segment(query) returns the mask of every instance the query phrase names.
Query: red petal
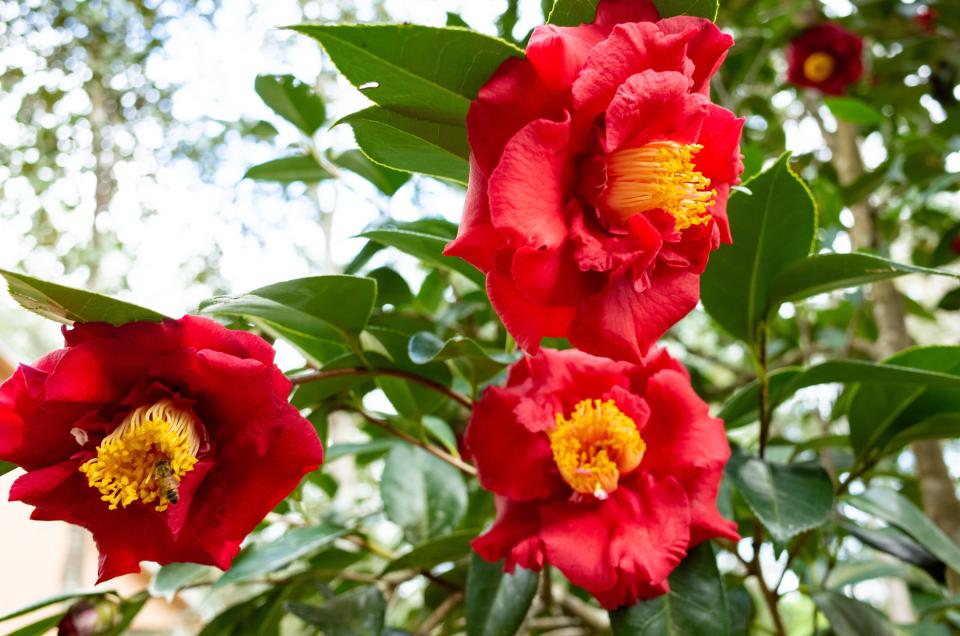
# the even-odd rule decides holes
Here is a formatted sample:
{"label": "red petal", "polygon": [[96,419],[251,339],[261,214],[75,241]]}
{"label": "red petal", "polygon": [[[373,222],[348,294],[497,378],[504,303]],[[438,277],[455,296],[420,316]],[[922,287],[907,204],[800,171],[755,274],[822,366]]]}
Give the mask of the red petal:
{"label": "red petal", "polygon": [[69,402],[119,402],[125,397],[143,374],[149,362],[147,352],[131,344],[105,339],[95,339],[67,349],[45,382],[45,399],[50,401]]}
{"label": "red petal", "polygon": [[619,87],[606,112],[604,149],[610,153],[621,147],[637,147],[655,140],[667,139],[682,144],[694,143],[700,133],[709,102],[705,97],[688,93],[692,82],[686,75],[673,71],[658,72],[647,70],[631,76]]}
{"label": "red petal", "polygon": [[538,513],[539,506],[535,504],[513,502],[497,497],[498,514],[494,525],[485,533],[476,538],[471,545],[476,552],[487,561],[494,562],[505,559],[504,571],[511,572],[518,566],[537,571],[543,568],[545,558],[543,544],[538,535],[539,524]]}
{"label": "red petal", "polygon": [[574,305],[585,293],[586,282],[575,260],[573,252],[574,246],[569,242],[563,242],[559,246],[539,249],[524,247],[519,248],[514,254],[511,268],[514,282],[520,291],[534,303],[553,306],[560,305]]}
{"label": "red petal", "polygon": [[561,337],[566,334],[574,315],[574,307],[548,307],[535,304],[523,295],[508,276],[495,271],[487,275],[487,292],[491,302],[506,327],[521,347],[527,352],[532,354],[538,350],[540,341],[543,337]]}
{"label": "red petal", "polygon": [[710,179],[712,187],[738,182],[740,176],[744,168],[739,146],[744,119],[736,117],[732,112],[710,103],[697,142],[704,147],[694,157],[694,163],[699,171]]}
{"label": "red petal", "polygon": [[445,247],[444,255],[460,257],[469,262],[482,271],[487,272],[495,266],[495,255],[498,250],[505,246],[505,242],[491,222],[487,192],[487,176],[480,170],[475,155],[470,155],[470,178],[467,190],[463,215],[458,231],[457,238]]}
{"label": "red petal", "polygon": [[729,35],[724,33],[711,21],[704,18],[688,16],[675,16],[659,21],[658,26],[664,33],[675,34],[687,34],[688,42],[686,56],[694,62],[694,69],[692,75],[694,91],[709,95],[709,81],[722,63],[729,48],[733,46],[735,40]]}
{"label": "red petal", "polygon": [[531,432],[518,422],[512,411],[517,401],[506,390],[491,386],[476,403],[466,431],[467,444],[477,466],[481,485],[486,489],[514,500],[526,500],[545,497],[563,492],[565,487],[553,460],[551,448],[547,436],[539,432]]}
{"label": "red petal", "polygon": [[591,49],[606,36],[605,30],[591,25],[585,25],[574,27],[559,27],[552,25],[544,25],[534,28],[526,49],[526,55],[545,85],[558,92],[567,91],[584,63]]}
{"label": "red petal", "polygon": [[560,122],[543,119],[535,120],[523,128],[507,143],[498,166],[491,174],[488,191],[491,218],[495,227],[509,237],[513,243],[538,248],[559,246],[566,236],[565,206],[568,194],[567,173],[568,145],[570,138],[570,120],[568,115]]}
{"label": "red petal", "polygon": [[623,275],[616,278],[604,292],[587,298],[578,306],[576,317],[571,325],[569,337],[571,344],[587,352],[616,359],[640,362],[648,349],[661,335],[696,307],[699,297],[699,276],[689,272],[666,267],[658,267],[653,272],[649,288],[638,294],[629,276]]}

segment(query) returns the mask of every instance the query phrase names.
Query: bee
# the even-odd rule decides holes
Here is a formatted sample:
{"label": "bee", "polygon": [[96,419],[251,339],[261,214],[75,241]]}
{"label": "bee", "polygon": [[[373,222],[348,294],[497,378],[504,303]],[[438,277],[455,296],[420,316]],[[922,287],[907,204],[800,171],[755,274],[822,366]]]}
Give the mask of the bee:
{"label": "bee", "polygon": [[163,460],[156,463],[154,471],[154,475],[162,496],[171,504],[175,504],[179,501],[178,480],[172,467],[169,461]]}

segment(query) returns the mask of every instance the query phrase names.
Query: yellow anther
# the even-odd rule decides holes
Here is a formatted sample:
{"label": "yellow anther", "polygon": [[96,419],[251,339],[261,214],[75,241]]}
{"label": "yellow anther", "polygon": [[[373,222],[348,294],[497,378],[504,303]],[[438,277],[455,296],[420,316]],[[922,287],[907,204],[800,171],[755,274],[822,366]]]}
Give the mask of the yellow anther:
{"label": "yellow anther", "polygon": [[641,462],[645,449],[645,444],[640,435],[633,420],[619,409],[613,400],[604,401],[587,399],[578,403],[567,420],[562,413],[556,413],[556,426],[548,432],[554,459],[564,480],[577,492],[592,495],[601,500],[616,490],[620,477],[634,470]]}
{"label": "yellow anther", "polygon": [[816,83],[822,82],[828,79],[833,73],[835,66],[835,60],[830,54],[823,52],[814,52],[805,59],[803,65],[803,73],[807,80]]}
{"label": "yellow anther", "polygon": [[139,500],[145,504],[157,501],[155,509],[159,511],[167,510],[169,503],[157,482],[155,472],[157,464],[162,461],[168,461],[177,482],[196,465],[200,442],[196,420],[191,413],[174,407],[170,400],[162,400],[153,405],[134,409],[109,436],[103,439],[97,449],[97,456],[82,464],[79,469],[87,478],[89,486],[99,490],[102,500],[108,503],[111,510],[127,506]]}
{"label": "yellow anther", "polygon": [[611,211],[619,222],[625,222],[630,216],[654,209],[662,209],[675,217],[675,229],[679,231],[694,225],[706,223],[711,217],[706,211],[714,202],[717,191],[710,189],[710,180],[695,168],[692,157],[703,148],[697,144],[681,144],[670,141],[656,141],[640,147],[616,151],[607,157],[607,183],[601,199],[606,208]]}

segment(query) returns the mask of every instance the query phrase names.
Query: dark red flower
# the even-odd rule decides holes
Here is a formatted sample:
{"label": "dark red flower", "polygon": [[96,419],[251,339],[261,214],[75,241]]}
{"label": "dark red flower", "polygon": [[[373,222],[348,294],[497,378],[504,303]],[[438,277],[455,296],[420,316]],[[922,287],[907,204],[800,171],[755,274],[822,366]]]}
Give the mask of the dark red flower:
{"label": "dark red flower", "polygon": [[710,251],[730,239],[725,207],[730,189],[743,169],[738,145],[743,121],[709,100],[709,82],[733,41],[707,19],[682,16],[660,20],[650,0],[601,0],[595,22],[574,27],[540,26],[532,33],[524,59],[508,59],[480,91],[468,112],[467,127],[472,153],[469,185],[460,232],[444,253],[464,258],[485,272],[488,295],[509,330],[527,352],[536,352],[542,337],[567,337],[575,347],[594,354],[638,362],[652,343],[697,305],[700,278]]}
{"label": "dark red flower", "polygon": [[936,28],[936,22],[939,15],[935,8],[926,5],[920,5],[913,17],[913,20],[926,32],[931,34],[935,32]]}
{"label": "dark red flower", "polygon": [[788,66],[788,81],[799,86],[814,88],[831,95],[842,95],[847,87],[857,82],[863,74],[862,53],[863,43],[860,37],[833,23],[823,23],[805,30],[791,41],[787,52]]}
{"label": "dark red flower", "polygon": [[667,577],[692,546],[716,536],[737,540],[736,525],[722,518],[715,505],[723,469],[730,453],[722,421],[709,416],[707,406],[693,391],[687,371],[663,350],[652,351],[642,366],[595,357],[575,350],[542,350],[535,356],[521,360],[511,368],[506,388],[489,387],[476,405],[465,435],[483,486],[497,494],[498,517],[492,527],[472,543],[475,550],[488,561],[504,560],[508,572],[518,566],[538,570],[550,562],[572,582],[588,590],[608,609],[668,592]]}
{"label": "dark red flower", "polygon": [[291,384],[273,363],[274,350],[257,335],[227,329],[209,319],[187,316],[179,320],[133,323],[117,327],[102,323],[79,324],[63,330],[67,346],[49,354],[32,366],[22,365],[0,388],[0,460],[11,461],[28,471],[12,486],[10,498],[35,506],[33,519],[68,521],[91,531],[100,551],[99,581],[139,570],[140,561],[205,563],[227,569],[242,540],[322,459],[322,447],[314,429],[287,400]]}

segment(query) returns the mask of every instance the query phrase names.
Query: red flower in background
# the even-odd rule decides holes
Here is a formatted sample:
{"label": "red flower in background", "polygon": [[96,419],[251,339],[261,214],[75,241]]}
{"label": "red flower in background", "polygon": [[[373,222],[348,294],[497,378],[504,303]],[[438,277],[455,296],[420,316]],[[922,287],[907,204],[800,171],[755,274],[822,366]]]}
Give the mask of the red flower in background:
{"label": "red flower in background", "polygon": [[314,429],[287,400],[291,384],[273,363],[274,350],[257,335],[227,329],[207,319],[188,316],[176,321],[132,323],[117,327],[101,323],[78,324],[64,331],[66,347],[48,354],[32,366],[22,365],[0,388],[0,459],[18,464],[28,472],[13,484],[10,497],[34,506],[33,519],[66,521],[90,529],[100,552],[99,581],[139,570],[140,561],[205,563],[227,569],[245,536],[322,460],[322,447]]}
{"label": "red flower in background", "polygon": [[787,52],[788,66],[788,81],[799,86],[814,88],[831,95],[842,95],[846,88],[860,79],[863,71],[862,56],[863,41],[860,37],[833,23],[825,23],[810,28],[804,31],[791,41]]}
{"label": "red flower in background", "polygon": [[917,8],[917,12],[914,14],[913,19],[924,31],[930,34],[934,33],[936,30],[936,24],[939,14],[934,8],[927,5],[922,5]]}
{"label": "red flower in background", "polygon": [[594,23],[573,27],[540,26],[531,35],[525,58],[507,60],[481,90],[466,118],[472,157],[466,205],[459,235],[444,253],[462,257],[487,273],[487,292],[504,323],[525,350],[535,353],[542,337],[567,337],[577,349],[614,358],[639,361],[652,342],[695,307],[699,296],[699,279],[711,250],[731,239],[725,211],[729,190],[743,170],[739,147],[742,120],[709,100],[709,82],[733,41],[708,20],[683,16],[660,20],[650,0],[601,0]]}
{"label": "red flower in background", "polygon": [[716,536],[738,539],[735,524],[722,518],[715,505],[719,484],[730,451],[722,422],[709,416],[707,405],[694,393],[686,370],[663,350],[653,351],[642,366],[595,357],[575,350],[545,350],[512,366],[506,388],[490,387],[476,405],[465,435],[483,486],[497,494],[498,517],[492,528],[473,542],[474,549],[486,560],[506,559],[505,569],[510,572],[517,566],[539,570],[548,562],[561,570],[569,580],[591,592],[608,609],[668,592],[667,577],[692,546]]}

